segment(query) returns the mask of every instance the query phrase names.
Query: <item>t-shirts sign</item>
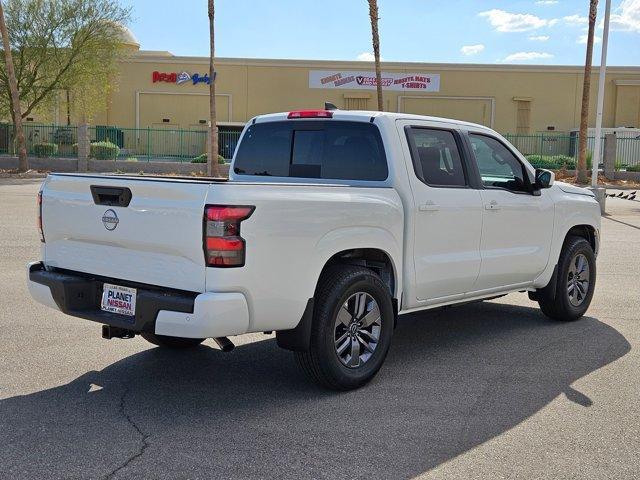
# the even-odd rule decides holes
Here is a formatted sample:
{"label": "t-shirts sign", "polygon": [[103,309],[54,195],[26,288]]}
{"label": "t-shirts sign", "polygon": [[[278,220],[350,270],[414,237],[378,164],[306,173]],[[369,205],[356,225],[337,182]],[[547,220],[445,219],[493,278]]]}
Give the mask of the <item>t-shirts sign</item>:
{"label": "t-shirts sign", "polygon": [[[375,72],[368,71],[312,70],[309,73],[309,88],[334,89],[351,89],[372,90],[376,89],[376,79]],[[396,73],[382,72],[382,85],[384,90],[405,91],[439,92],[440,84],[440,74],[418,73]]]}

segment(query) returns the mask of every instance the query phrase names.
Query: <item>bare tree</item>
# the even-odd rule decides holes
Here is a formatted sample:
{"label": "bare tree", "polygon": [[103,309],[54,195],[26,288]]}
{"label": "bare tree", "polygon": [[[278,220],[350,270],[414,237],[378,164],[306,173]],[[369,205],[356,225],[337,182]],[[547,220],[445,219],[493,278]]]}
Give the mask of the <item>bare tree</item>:
{"label": "bare tree", "polygon": [[218,132],[216,114],[215,84],[216,76],[214,64],[215,47],[214,24],[215,15],[214,0],[208,0],[208,11],[210,38],[210,55],[209,72],[210,82],[209,86],[210,94],[210,129],[209,133],[210,145],[208,159],[207,174],[216,177],[220,176],[218,165]]}
{"label": "bare tree", "polygon": [[591,76],[593,50],[595,27],[597,14],[598,0],[590,0],[589,21],[586,55],[584,74],[579,137],[579,153],[577,165],[577,182],[583,184],[587,183],[587,147],[588,125],[590,96]]}
{"label": "bare tree", "polygon": [[372,34],[372,41],[375,65],[376,82],[378,110],[383,112],[384,108],[383,103],[382,82],[380,60],[380,47],[379,40],[378,19],[379,21],[378,12],[377,0],[368,0],[369,8],[369,12]]}
{"label": "bare tree", "polygon": [[11,113],[14,124],[18,150],[18,172],[25,172],[28,168],[26,144],[22,123],[22,115],[19,95],[14,66],[12,55],[10,42],[6,25],[3,4],[0,0],[0,31],[2,38],[8,82],[10,90],[11,102]]}

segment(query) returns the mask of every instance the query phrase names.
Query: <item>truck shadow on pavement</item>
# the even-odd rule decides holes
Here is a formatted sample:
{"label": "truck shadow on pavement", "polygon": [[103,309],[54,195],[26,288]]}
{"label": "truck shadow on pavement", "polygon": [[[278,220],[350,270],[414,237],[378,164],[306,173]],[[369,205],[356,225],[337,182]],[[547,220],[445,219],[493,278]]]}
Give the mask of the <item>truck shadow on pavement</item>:
{"label": "truck shadow on pavement", "polygon": [[296,368],[289,352],[278,349],[273,339],[241,345],[228,355],[206,345],[189,352],[172,352],[151,348],[117,362],[100,371],[89,372],[64,386],[0,401],[1,428],[0,475],[13,478],[309,478],[410,478],[435,467],[515,427],[561,395],[587,409],[593,401],[571,387],[575,381],[627,354],[631,346],[617,330],[591,317],[572,323],[551,322],[535,308],[486,302],[438,312],[419,313],[401,317],[389,357],[379,375],[366,388],[346,393],[326,392],[309,383]]}

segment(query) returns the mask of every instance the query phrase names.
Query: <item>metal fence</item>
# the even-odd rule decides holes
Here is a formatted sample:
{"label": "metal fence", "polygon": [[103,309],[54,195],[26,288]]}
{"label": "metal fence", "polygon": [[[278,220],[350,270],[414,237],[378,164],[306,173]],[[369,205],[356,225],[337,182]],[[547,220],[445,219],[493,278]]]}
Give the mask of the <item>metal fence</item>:
{"label": "metal fence", "polygon": [[[25,135],[27,150],[29,154],[36,155],[38,150],[38,145],[47,144],[52,144],[56,146],[54,151],[47,152],[47,156],[66,157],[75,157],[77,154],[74,146],[77,142],[77,126],[69,126],[43,125],[26,123],[23,127]],[[15,154],[15,147],[13,139],[13,125],[2,123],[0,126],[0,153],[5,154]]]}
{"label": "metal fence", "polygon": [[[169,161],[187,162],[207,152],[207,130],[196,130],[147,128],[143,129],[113,127],[109,126],[90,126],[89,131],[90,142],[109,142],[119,147],[119,158],[142,161]],[[24,127],[27,149],[30,155],[38,155],[73,158],[77,156],[78,126],[43,125],[26,123]],[[218,140],[219,154],[227,160],[232,158],[241,133],[240,131],[230,131],[219,126]],[[0,123],[0,154],[15,154],[12,125]],[[42,144],[56,145],[54,147],[48,146],[44,152]]]}
{"label": "metal fence", "polygon": [[637,169],[640,165],[640,137],[634,138],[626,138],[618,137],[616,141],[617,146],[616,151],[616,168],[626,169],[628,167],[633,167]]}
{"label": "metal fence", "polygon": [[[111,142],[119,147],[119,158],[143,161],[168,161],[189,162],[207,151],[207,130],[203,129],[136,128],[122,128],[110,126],[91,126],[89,130],[90,142]],[[26,123],[24,127],[28,153],[32,155],[63,157],[77,157],[77,126],[46,125]],[[538,155],[546,157],[577,157],[578,143],[578,135],[554,134],[541,133],[530,135],[505,134],[505,137],[524,155]],[[616,168],[625,169],[629,167],[640,168],[640,137],[617,137]],[[219,131],[219,153],[227,160],[231,159],[236,148],[241,132],[220,126]],[[0,154],[15,154],[12,125],[0,123]],[[588,152],[592,154],[595,138],[588,137]],[[56,146],[43,149],[42,144],[52,144]],[[604,139],[600,147],[604,149]]]}
{"label": "metal fence", "polygon": [[563,155],[573,157],[577,148],[577,137],[562,135],[520,135],[506,134],[505,137],[511,143],[524,155],[541,155],[554,156]]}
{"label": "metal fence", "polygon": [[[525,156],[534,155],[549,157],[556,157],[561,156],[576,159],[578,154],[579,135],[545,134],[524,135],[510,134],[503,135]],[[621,169],[640,166],[640,136],[635,138],[623,137],[616,137],[616,168]],[[589,136],[587,142],[587,149],[589,161],[592,156],[595,145],[595,137]],[[602,162],[604,148],[604,137],[602,137],[600,148],[600,158]]]}

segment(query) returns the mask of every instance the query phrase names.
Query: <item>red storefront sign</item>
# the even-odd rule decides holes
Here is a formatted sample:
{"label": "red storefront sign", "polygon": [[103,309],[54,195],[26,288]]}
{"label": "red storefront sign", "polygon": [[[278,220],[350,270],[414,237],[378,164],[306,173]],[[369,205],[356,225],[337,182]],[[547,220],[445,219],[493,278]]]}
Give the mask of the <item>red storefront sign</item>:
{"label": "red storefront sign", "polygon": [[154,71],[152,75],[152,76],[153,83],[161,82],[172,83],[176,83],[177,81],[177,73],[173,72],[174,73],[163,73],[158,71]]}

